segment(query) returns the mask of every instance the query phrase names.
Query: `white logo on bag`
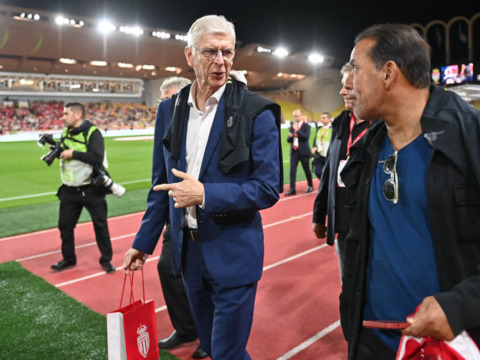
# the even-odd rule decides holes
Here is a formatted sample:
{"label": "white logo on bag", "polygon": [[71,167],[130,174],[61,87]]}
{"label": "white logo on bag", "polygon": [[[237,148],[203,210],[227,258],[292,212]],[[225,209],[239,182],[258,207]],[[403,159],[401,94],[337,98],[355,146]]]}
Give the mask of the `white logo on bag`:
{"label": "white logo on bag", "polygon": [[138,349],[141,355],[142,355],[145,359],[147,355],[149,350],[150,342],[149,334],[147,331],[147,326],[141,324],[139,328],[137,330],[137,334],[139,335],[137,338],[137,343]]}

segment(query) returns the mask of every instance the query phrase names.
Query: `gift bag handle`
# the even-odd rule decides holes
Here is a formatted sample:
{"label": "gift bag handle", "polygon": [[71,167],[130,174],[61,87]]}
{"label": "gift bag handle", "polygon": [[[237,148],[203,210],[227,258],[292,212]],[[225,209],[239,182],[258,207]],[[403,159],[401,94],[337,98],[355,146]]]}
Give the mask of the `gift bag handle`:
{"label": "gift bag handle", "polygon": [[[134,299],[133,287],[134,273],[133,271],[132,271],[127,274],[128,273],[125,273],[120,302],[120,304],[119,309],[120,307],[121,309],[124,296],[125,288],[127,281],[127,277],[129,278],[130,286],[130,300],[129,305],[130,305],[135,302]],[[146,298],[145,295],[144,276],[143,269],[141,270],[142,280],[142,286],[143,297],[142,299],[144,303]]]}

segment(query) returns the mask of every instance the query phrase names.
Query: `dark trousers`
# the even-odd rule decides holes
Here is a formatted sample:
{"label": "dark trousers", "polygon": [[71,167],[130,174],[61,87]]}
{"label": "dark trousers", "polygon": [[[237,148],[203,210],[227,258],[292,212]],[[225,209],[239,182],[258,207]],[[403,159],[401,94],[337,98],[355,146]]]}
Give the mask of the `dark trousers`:
{"label": "dark trousers", "polygon": [[112,257],[112,249],[107,221],[107,205],[105,197],[97,187],[90,186],[76,187],[63,186],[59,189],[58,196],[60,200],[59,217],[59,226],[62,242],[62,254],[64,259],[71,262],[76,262],[74,238],[74,230],[80,216],[82,209],[86,208],[90,215],[93,223],[97,244],[101,254],[100,263],[104,264],[111,261]]}
{"label": "dark trousers", "polygon": [[313,187],[312,175],[309,164],[309,156],[301,156],[298,150],[291,153],[290,162],[290,189],[295,191],[296,187],[296,178],[298,162],[301,162],[304,171],[307,179],[308,186]]}
{"label": "dark trousers", "polygon": [[167,223],[163,236],[163,241],[161,254],[157,266],[157,268],[167,308],[172,325],[179,336],[186,339],[189,338],[193,340],[198,338],[195,328],[187,296],[185,290],[183,280],[181,275],[175,276],[172,270],[171,241],[170,243],[170,225]]}
{"label": "dark trousers", "polygon": [[321,179],[323,171],[323,167],[325,166],[326,161],[326,157],[324,157],[320,155],[316,156],[312,162],[312,165],[314,172],[318,179]]}
{"label": "dark trousers", "polygon": [[396,356],[396,352],[391,349],[378,338],[371,330],[366,328],[362,328],[361,331],[357,351],[357,355],[354,360],[395,360]]}
{"label": "dark trousers", "polygon": [[253,320],[253,314],[257,283],[231,288],[225,287],[216,282],[209,272],[205,263],[201,246],[201,241],[196,241],[185,235],[186,253],[183,270],[186,291],[192,308],[192,312],[202,348],[208,353],[212,360],[251,360],[246,348]]}

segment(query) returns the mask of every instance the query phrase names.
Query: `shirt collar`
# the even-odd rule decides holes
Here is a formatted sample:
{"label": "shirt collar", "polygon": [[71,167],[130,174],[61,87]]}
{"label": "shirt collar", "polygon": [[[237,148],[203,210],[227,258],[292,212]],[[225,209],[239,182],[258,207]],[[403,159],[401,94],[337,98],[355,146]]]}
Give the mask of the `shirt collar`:
{"label": "shirt collar", "polygon": [[[198,110],[197,106],[196,105],[194,95],[196,91],[198,84],[197,80],[195,80],[192,85],[190,91],[189,96],[187,102],[190,107],[193,107]],[[221,87],[213,94],[211,96],[207,101],[206,103],[208,103],[211,98],[215,99],[217,103],[219,103],[221,98],[223,95],[225,91],[226,85],[226,83]]]}

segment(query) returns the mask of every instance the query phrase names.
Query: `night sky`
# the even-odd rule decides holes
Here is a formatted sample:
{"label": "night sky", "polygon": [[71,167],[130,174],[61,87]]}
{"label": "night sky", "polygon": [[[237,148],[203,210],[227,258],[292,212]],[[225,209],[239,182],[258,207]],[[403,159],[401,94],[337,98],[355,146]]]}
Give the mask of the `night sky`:
{"label": "night sky", "polygon": [[480,13],[480,0],[459,0],[449,2],[447,6],[441,5],[439,1],[357,1],[347,0],[343,1],[279,0],[257,0],[253,1],[209,0],[202,1],[186,0],[74,0],[0,0],[2,4],[12,5],[67,13],[73,15],[81,15],[95,18],[105,16],[115,21],[127,24],[144,24],[148,26],[187,32],[194,20],[203,15],[210,14],[221,14],[236,25],[237,40],[244,44],[255,42],[273,46],[285,46],[292,53],[303,51],[317,51],[347,60],[353,45],[354,36],[367,26],[379,23],[418,23],[425,25],[430,21],[436,19],[447,21],[455,16],[463,16],[470,18],[476,13]]}

